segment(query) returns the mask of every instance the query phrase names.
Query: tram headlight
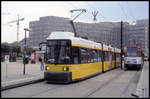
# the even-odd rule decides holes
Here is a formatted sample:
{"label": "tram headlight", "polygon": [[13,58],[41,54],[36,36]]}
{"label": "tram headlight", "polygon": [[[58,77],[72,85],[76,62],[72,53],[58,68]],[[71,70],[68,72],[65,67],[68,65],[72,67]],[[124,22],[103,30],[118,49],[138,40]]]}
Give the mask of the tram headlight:
{"label": "tram headlight", "polygon": [[69,71],[69,67],[63,67],[63,71]]}
{"label": "tram headlight", "polygon": [[49,70],[49,67],[47,66],[45,66],[45,70]]}

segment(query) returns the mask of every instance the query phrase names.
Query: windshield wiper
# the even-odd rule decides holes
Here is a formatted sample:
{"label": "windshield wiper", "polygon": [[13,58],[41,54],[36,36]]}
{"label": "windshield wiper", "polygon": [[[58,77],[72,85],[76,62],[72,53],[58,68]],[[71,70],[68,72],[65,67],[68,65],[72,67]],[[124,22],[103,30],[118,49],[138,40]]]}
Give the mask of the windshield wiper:
{"label": "windshield wiper", "polygon": [[48,59],[48,63],[50,63],[54,64],[55,63],[55,59]]}

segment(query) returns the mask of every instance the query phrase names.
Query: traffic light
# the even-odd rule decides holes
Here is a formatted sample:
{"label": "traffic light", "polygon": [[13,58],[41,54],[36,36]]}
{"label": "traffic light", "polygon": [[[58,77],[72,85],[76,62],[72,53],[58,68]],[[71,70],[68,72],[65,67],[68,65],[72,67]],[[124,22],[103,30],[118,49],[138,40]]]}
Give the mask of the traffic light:
{"label": "traffic light", "polygon": [[23,59],[23,64],[28,64],[28,59],[29,58],[25,57]]}

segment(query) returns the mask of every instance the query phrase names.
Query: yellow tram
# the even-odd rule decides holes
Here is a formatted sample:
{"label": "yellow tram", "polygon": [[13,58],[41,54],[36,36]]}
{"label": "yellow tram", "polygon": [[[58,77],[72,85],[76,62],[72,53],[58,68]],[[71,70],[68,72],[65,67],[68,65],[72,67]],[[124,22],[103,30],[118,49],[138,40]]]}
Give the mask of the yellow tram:
{"label": "yellow tram", "polygon": [[52,32],[50,36],[47,38],[45,58],[45,68],[44,77],[47,82],[66,83],[67,83],[88,78],[101,73],[115,68],[120,66],[120,49],[114,48],[101,43],[96,43],[96,42],[85,39],[78,37],[74,37],[74,33],[68,32]]}

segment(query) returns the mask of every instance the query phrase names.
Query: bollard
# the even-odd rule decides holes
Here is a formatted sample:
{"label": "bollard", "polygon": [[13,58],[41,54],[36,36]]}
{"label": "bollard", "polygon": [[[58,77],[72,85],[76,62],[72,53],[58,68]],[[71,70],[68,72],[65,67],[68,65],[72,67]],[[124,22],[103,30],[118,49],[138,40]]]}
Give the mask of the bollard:
{"label": "bollard", "polygon": [[25,75],[25,65],[24,63],[23,75]]}
{"label": "bollard", "polygon": [[9,59],[9,55],[5,55],[5,59],[6,69],[6,79],[8,76],[8,67]]}
{"label": "bollard", "polygon": [[147,88],[142,88],[142,97],[145,98],[147,97]]}

